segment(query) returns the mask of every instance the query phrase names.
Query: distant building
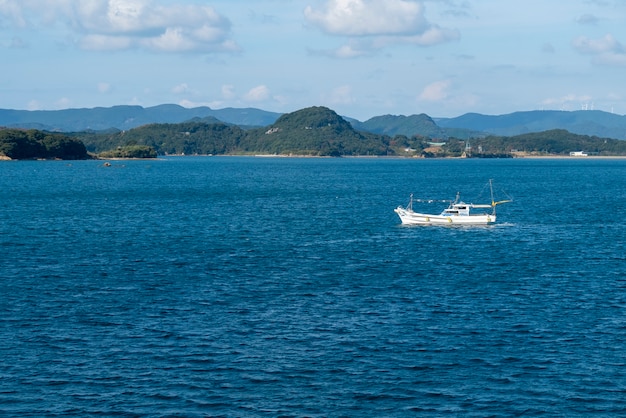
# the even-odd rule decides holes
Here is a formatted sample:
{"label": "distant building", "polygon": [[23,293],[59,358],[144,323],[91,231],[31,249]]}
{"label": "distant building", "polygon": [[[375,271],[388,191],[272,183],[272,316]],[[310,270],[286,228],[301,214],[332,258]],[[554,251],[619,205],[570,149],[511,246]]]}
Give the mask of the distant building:
{"label": "distant building", "polygon": [[588,156],[588,154],[582,151],[573,151],[569,153],[570,156],[579,157],[584,157]]}

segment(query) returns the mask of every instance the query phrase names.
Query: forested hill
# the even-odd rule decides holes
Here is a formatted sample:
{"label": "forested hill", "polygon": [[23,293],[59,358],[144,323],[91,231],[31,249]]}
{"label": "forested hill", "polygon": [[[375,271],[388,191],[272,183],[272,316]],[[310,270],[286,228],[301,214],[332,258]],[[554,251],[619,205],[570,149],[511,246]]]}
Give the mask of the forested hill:
{"label": "forested hill", "polygon": [[[263,154],[328,156],[373,155],[427,156],[441,157],[462,155],[468,145],[464,137],[439,139],[435,130],[433,137],[417,135],[386,135],[363,132],[354,129],[352,125],[332,110],[324,107],[311,107],[280,116],[275,123],[262,128],[244,130],[237,126],[220,123],[206,123],[198,121],[175,124],[152,124],[125,131],[113,131],[108,133],[84,132],[72,134],[84,142],[90,152],[96,153],[125,146],[146,145],[153,148],[158,154],[211,155],[234,154],[252,155]],[[626,141],[574,134],[564,130],[553,130],[544,132],[508,137],[479,135],[468,142],[472,149],[469,156],[511,156],[512,151],[544,155],[567,155],[572,151],[585,151],[598,155],[626,155]],[[433,147],[431,142],[444,142],[443,146]],[[428,119],[421,118],[422,123],[433,125]]]}
{"label": "forested hill", "polygon": [[283,115],[271,126],[249,132],[248,139],[250,148],[259,152],[272,153],[287,153],[313,155],[328,155],[332,156],[345,155],[386,155],[390,152],[389,145],[389,138],[383,135],[361,132],[354,129],[352,125],[333,111],[325,107],[311,107]]}
{"label": "forested hill", "polygon": [[545,155],[568,155],[573,151],[582,151],[590,155],[610,155],[615,156],[626,155],[626,141],[609,138],[603,138],[592,136],[576,134],[560,129],[555,129],[542,132],[536,132],[512,136],[490,136],[483,138],[475,138],[463,144],[470,144],[473,153],[482,153],[486,155],[497,155],[505,153],[515,153]]}
{"label": "forested hill", "polygon": [[[511,136],[555,129],[563,129],[577,134],[626,140],[626,116],[597,110],[571,111],[555,111],[548,110],[516,112],[502,115],[486,115],[471,113],[452,118],[436,118],[424,114],[375,116],[363,122],[343,116],[357,131],[392,136],[399,135],[412,136],[417,135],[434,138],[467,138],[491,135]],[[89,130],[101,131],[111,129],[128,130],[148,124],[176,124],[190,121],[217,122],[239,126],[244,129],[273,125],[284,114],[252,108],[235,108],[213,109],[208,107],[186,108],[171,103],[152,107],[128,106],[99,107],[86,109],[42,110],[22,110],[0,109],[0,125],[11,128],[34,129],[62,132],[73,132]]]}
{"label": "forested hill", "polygon": [[15,159],[51,159],[74,160],[86,159],[90,158],[83,142],[75,138],[71,138],[66,135],[35,130],[5,129],[0,129],[0,157]]}
{"label": "forested hill", "polygon": [[152,147],[160,154],[208,155],[213,154],[287,154],[326,156],[353,155],[386,155],[392,151],[389,147],[389,136],[358,132],[346,121],[330,109],[323,107],[311,107],[281,116],[274,124],[261,128],[244,130],[237,126],[220,123],[187,122],[176,124],[152,124],[125,131],[118,131],[106,133],[86,132],[72,134],[85,143],[89,151],[97,153],[120,146],[133,145],[147,145]]}
{"label": "forested hill", "polygon": [[202,155],[239,153],[240,145],[246,136],[246,131],[236,126],[232,126],[221,123],[186,122],[175,124],[152,124],[146,125],[126,131],[92,132],[80,132],[71,134],[83,141],[90,152],[97,153],[126,146],[145,145],[151,147],[160,155],[168,154],[191,155],[198,154]]}
{"label": "forested hill", "polygon": [[14,159],[35,158],[51,158],[74,159],[86,158],[86,150],[93,154],[104,155],[108,158],[119,157],[146,157],[169,154],[200,155],[249,155],[262,154],[328,156],[382,156],[386,155],[436,157],[505,157],[525,155],[567,155],[573,151],[583,151],[592,155],[626,155],[626,141],[570,133],[565,130],[554,130],[508,137],[479,135],[467,141],[463,138],[431,138],[419,135],[386,135],[362,132],[354,129],[352,125],[332,110],[324,107],[311,107],[280,116],[273,124],[262,128],[246,129],[208,119],[174,124],[151,124],[125,131],[113,130],[102,132],[91,131],[63,134],[31,130],[0,129],[0,154]]}

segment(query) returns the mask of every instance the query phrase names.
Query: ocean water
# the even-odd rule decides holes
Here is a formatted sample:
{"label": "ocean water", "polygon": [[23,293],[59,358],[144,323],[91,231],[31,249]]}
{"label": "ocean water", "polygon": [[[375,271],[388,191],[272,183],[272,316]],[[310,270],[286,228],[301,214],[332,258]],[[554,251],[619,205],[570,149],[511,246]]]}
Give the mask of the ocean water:
{"label": "ocean water", "polygon": [[[36,161],[0,162],[0,416],[252,417],[619,416],[626,415],[626,160],[567,159],[448,160],[181,157],[146,161],[118,161],[105,168],[100,161]],[[498,224],[486,227],[403,227],[392,209],[407,202],[410,193],[424,199],[450,199],[459,191],[467,202],[483,194],[489,178],[515,201],[498,207]],[[442,204],[431,204],[430,210],[440,212]]]}

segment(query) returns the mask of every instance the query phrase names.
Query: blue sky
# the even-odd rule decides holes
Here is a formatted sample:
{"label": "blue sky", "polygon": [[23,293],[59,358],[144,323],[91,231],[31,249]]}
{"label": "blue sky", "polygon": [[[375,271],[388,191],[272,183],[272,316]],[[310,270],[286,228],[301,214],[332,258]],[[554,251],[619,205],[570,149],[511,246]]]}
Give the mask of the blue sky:
{"label": "blue sky", "polygon": [[427,114],[434,117],[453,117],[469,112],[496,114],[542,109],[569,110],[593,109],[626,114],[626,0],[429,0],[0,0],[0,46],[2,57],[0,84],[0,108],[46,110],[135,104],[147,107],[170,102],[188,107],[252,107],[283,113],[311,106],[327,106],[341,114],[363,120],[383,114]]}

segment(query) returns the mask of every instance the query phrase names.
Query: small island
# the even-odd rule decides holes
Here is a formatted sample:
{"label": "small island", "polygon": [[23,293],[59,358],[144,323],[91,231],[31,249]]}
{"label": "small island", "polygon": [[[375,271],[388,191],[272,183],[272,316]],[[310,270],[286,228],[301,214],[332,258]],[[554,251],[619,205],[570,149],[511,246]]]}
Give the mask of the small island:
{"label": "small island", "polygon": [[26,130],[20,129],[0,129],[0,155],[5,159],[49,159],[72,160],[81,160],[93,158],[88,153],[84,144],[81,140],[63,134],[41,131],[33,129]]}
{"label": "small island", "polygon": [[27,130],[21,129],[12,129],[0,128],[0,159],[9,160],[46,159],[68,160],[107,159],[135,159],[156,158],[157,154],[153,147],[142,145],[119,146],[114,149],[96,154],[89,153],[83,141],[78,138],[59,133],[54,133],[32,129]]}
{"label": "small island", "polygon": [[157,158],[157,153],[152,147],[145,145],[129,145],[127,146],[120,146],[113,150],[108,151],[104,151],[96,155],[101,159],[140,159]]}

